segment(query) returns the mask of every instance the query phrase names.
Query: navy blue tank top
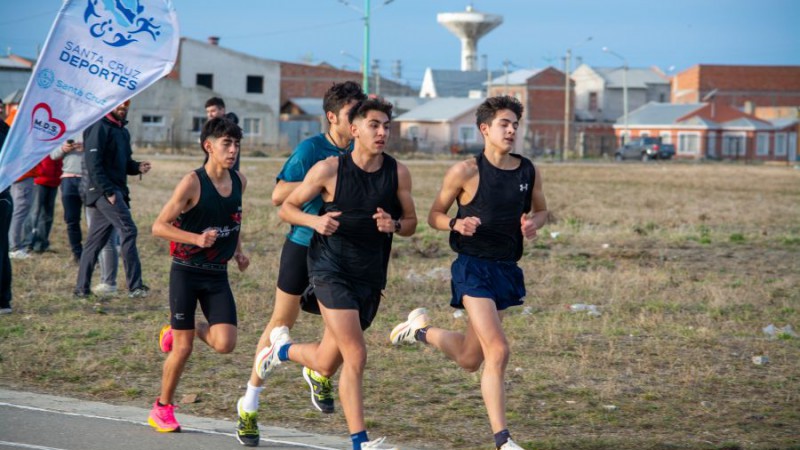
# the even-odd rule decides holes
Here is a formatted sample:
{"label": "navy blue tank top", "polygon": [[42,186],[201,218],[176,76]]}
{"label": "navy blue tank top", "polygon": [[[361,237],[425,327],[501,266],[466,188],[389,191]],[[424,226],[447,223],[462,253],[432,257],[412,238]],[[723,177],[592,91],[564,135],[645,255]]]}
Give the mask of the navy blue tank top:
{"label": "navy blue tank top", "polygon": [[217,190],[203,166],[195,170],[200,182],[200,196],[196,205],[188,211],[180,214],[173,225],[183,230],[194,233],[201,233],[210,229],[216,229],[218,233],[217,238],[213,246],[205,248],[189,244],[171,242],[171,254],[175,263],[191,267],[209,270],[227,270],[227,263],[232,257],[235,252],[240,233],[242,212],[242,183],[236,171],[229,170],[232,183],[232,189],[229,196],[223,197]]}
{"label": "navy blue tank top", "polygon": [[312,238],[308,253],[309,274],[317,276],[332,276],[382,289],[386,283],[386,275],[391,247],[392,234],[383,233],[378,230],[376,222],[372,217],[379,207],[396,219],[400,217],[402,211],[397,195],[398,186],[397,163],[395,159],[384,153],[382,167],[374,172],[367,172],[358,167],[352,160],[352,154],[340,155],[335,192],[332,201],[324,203],[320,211],[320,215],[333,211],[343,212],[337,219],[340,224],[336,232],[330,236],[324,236],[315,232]]}
{"label": "navy blue tank top", "polygon": [[520,160],[519,167],[509,170],[500,169],[491,164],[482,153],[476,156],[479,176],[478,188],[473,199],[467,204],[463,205],[458,201],[457,218],[472,216],[480,218],[481,222],[474,235],[470,237],[451,231],[449,239],[451,248],[458,253],[494,261],[517,261],[522,257],[523,242],[520,219],[523,213],[527,213],[531,208],[533,186],[535,175],[533,163],[527,158],[514,154],[509,155]]}

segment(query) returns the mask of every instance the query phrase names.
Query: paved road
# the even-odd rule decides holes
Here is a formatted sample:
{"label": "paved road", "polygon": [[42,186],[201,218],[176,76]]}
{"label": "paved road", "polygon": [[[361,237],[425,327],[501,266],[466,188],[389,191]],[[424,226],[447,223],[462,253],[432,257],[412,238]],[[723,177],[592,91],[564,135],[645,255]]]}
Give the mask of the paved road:
{"label": "paved road", "polygon": [[[191,450],[244,449],[233,436],[234,422],[215,420],[179,414],[183,433],[158,433],[152,430],[146,422],[147,409],[81,401],[74,399],[0,389],[0,450],[32,449],[37,450],[137,450],[148,449]],[[351,445],[348,438],[315,435],[294,430],[261,426],[261,447],[273,450],[301,450],[306,449],[329,450],[349,449]]]}

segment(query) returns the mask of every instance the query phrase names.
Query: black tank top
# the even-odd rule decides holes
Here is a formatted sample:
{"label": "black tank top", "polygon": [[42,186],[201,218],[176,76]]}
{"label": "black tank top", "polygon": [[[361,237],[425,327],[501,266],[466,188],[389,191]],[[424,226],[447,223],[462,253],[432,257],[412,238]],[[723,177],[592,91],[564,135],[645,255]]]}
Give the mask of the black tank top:
{"label": "black tank top", "polygon": [[374,172],[365,172],[354,163],[350,154],[340,156],[335,191],[332,201],[324,203],[319,214],[323,215],[331,210],[343,212],[337,219],[340,223],[336,232],[330,236],[324,236],[315,232],[310,243],[308,254],[309,274],[319,276],[329,275],[383,289],[386,283],[386,275],[391,247],[391,234],[383,233],[378,230],[376,222],[372,217],[380,207],[394,218],[399,218],[402,211],[397,197],[398,183],[396,159],[384,153],[382,167]]}
{"label": "black tank top", "polygon": [[476,158],[479,176],[478,188],[472,201],[465,205],[458,202],[458,218],[473,216],[480,218],[481,224],[474,235],[470,237],[464,236],[454,231],[450,233],[450,246],[457,253],[495,261],[518,261],[522,255],[521,215],[531,210],[532,194],[535,172],[532,162],[528,159],[516,154],[509,155],[520,160],[520,165],[516,169],[504,170],[494,166],[480,153]]}
{"label": "black tank top", "polygon": [[226,270],[228,262],[235,252],[239,237],[241,225],[242,207],[242,183],[236,171],[229,170],[232,183],[231,193],[227,198],[220,195],[203,166],[195,170],[200,182],[200,196],[196,205],[188,211],[181,214],[172,225],[183,230],[194,233],[201,233],[210,229],[217,229],[218,235],[214,245],[208,248],[204,248],[189,244],[171,242],[171,253],[174,263],[207,270]]}

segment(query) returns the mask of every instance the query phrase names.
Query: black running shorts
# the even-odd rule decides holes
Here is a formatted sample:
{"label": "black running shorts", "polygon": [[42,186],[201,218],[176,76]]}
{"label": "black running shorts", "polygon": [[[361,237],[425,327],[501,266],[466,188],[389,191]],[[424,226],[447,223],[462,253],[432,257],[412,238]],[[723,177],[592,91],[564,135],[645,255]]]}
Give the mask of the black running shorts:
{"label": "black running shorts", "polygon": [[[359,311],[361,329],[365,330],[370,326],[376,315],[381,301],[381,289],[361,283],[356,283],[333,276],[314,276],[311,280],[313,290],[303,295],[310,295],[303,300],[310,304],[315,299],[328,309],[351,309]],[[305,311],[319,314],[318,308],[314,312],[308,304],[303,307]]]}
{"label": "black running shorts", "polygon": [[277,287],[282,291],[291,295],[301,295],[309,285],[309,281],[307,259],[308,247],[297,244],[287,238],[281,252]]}
{"label": "black running shorts", "polygon": [[173,264],[170,273],[169,295],[171,324],[172,328],[178,330],[193,330],[195,326],[195,313],[198,302],[209,325],[222,323],[237,326],[237,316],[235,303],[228,279],[227,271],[212,271],[199,269]]}

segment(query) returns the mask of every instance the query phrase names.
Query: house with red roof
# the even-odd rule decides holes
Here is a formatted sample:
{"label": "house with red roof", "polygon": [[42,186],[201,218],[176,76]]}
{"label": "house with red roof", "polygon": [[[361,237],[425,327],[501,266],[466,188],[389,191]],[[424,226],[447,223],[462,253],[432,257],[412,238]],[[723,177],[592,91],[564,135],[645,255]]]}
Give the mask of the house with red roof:
{"label": "house with red roof", "polygon": [[697,103],[671,104],[650,102],[631,112],[626,125],[622,118],[613,125],[615,134],[622,143],[640,137],[660,137],[663,143],[675,144],[677,159],[734,159],[752,161],[797,161],[797,134],[798,122],[796,118],[761,119],[723,102],[712,101]]}

